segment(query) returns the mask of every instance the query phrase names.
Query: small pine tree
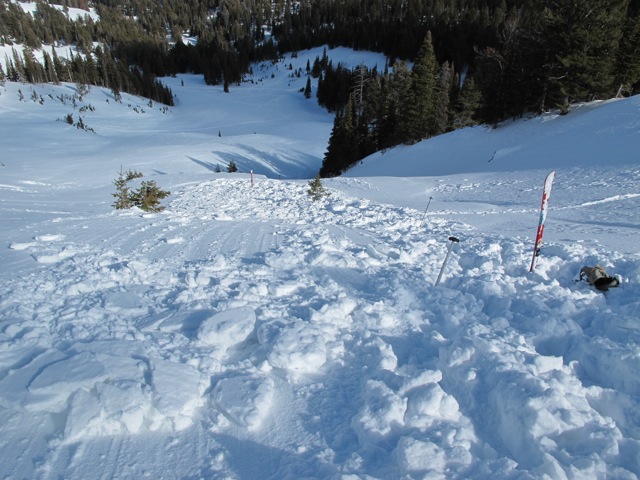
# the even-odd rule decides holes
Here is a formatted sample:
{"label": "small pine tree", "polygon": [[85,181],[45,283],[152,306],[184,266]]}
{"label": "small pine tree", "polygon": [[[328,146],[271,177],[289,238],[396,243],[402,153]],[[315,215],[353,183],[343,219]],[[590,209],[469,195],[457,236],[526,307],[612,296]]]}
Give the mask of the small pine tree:
{"label": "small pine tree", "polygon": [[312,198],[314,202],[328,196],[330,194],[326,190],[322,184],[321,180],[320,175],[317,175],[314,180],[308,181],[309,188],[307,192]]}
{"label": "small pine tree", "polygon": [[83,101],[84,97],[90,92],[90,86],[83,82],[78,82],[76,85],[77,94],[78,94],[80,101]]}
{"label": "small pine tree", "polygon": [[169,196],[171,192],[160,189],[154,181],[143,181],[138,190],[132,191],[129,186],[129,181],[143,177],[143,173],[133,170],[125,172],[121,169],[117,179],[113,182],[116,187],[116,193],[112,194],[116,199],[112,206],[117,209],[127,209],[135,206],[145,211],[154,212],[159,212],[165,209],[160,203],[160,200]]}
{"label": "small pine tree", "polygon": [[135,205],[145,211],[152,212],[158,212],[163,211],[165,207],[160,204],[160,200],[168,196],[171,192],[160,189],[153,180],[142,181],[140,188],[136,193],[138,201]]}
{"label": "small pine tree", "polygon": [[131,192],[128,184],[131,179],[135,178],[138,173],[130,170],[125,173],[121,167],[118,177],[113,183],[116,188],[116,193],[112,194],[117,200],[111,205],[116,209],[126,209],[132,207],[133,203],[131,197]]}
{"label": "small pine tree", "polygon": [[227,170],[228,173],[233,173],[238,171],[237,167],[234,161],[232,160],[231,160],[228,165]]}

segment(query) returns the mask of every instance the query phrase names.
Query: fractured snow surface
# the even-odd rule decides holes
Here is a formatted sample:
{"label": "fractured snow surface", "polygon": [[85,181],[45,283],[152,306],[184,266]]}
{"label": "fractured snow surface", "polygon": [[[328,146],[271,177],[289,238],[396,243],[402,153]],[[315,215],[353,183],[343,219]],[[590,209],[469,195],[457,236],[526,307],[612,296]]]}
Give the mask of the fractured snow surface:
{"label": "fractured snow surface", "polygon": [[[478,478],[551,479],[636,478],[640,473],[640,260],[636,244],[640,227],[640,168],[637,163],[605,166],[560,165],[551,200],[544,249],[535,273],[527,273],[546,169],[396,178],[360,175],[325,181],[330,197],[311,203],[306,180],[284,180],[257,175],[252,188],[248,175],[214,174],[190,159],[173,166],[161,158],[156,181],[173,192],[163,213],[115,212],[110,207],[111,183],[127,148],[115,145],[96,156],[110,162],[101,179],[78,171],[83,154],[70,155],[67,180],[24,142],[19,147],[5,138],[3,152],[21,152],[23,163],[3,158],[0,204],[4,223],[0,230],[0,478],[130,479],[423,479]],[[598,262],[621,278],[620,288],[602,294],[574,280],[581,266]],[[15,113],[17,85],[7,85],[0,96],[1,114]],[[433,287],[452,235],[459,236],[440,285]],[[151,175],[156,151],[138,154],[142,168]],[[249,134],[237,140],[236,152],[254,151]],[[524,150],[504,146],[494,162]],[[257,134],[256,142],[265,153],[274,144]],[[73,131],[65,138],[84,142],[86,133]],[[639,119],[637,98],[624,104]],[[96,117],[96,142],[107,143]],[[273,153],[275,178],[282,154]],[[47,120],[53,133],[66,127]],[[426,216],[424,210],[429,195],[435,198]],[[637,124],[631,147],[639,146]],[[149,120],[142,128],[162,130]]]}
{"label": "fractured snow surface", "polygon": [[[451,222],[435,219],[420,228],[422,212],[369,202],[334,191],[327,201],[310,203],[305,183],[260,179],[251,190],[246,181],[226,178],[186,187],[162,215],[108,214],[99,219],[121,233],[106,246],[76,242],[74,232],[97,220],[77,219],[49,225],[70,233],[37,237],[18,251],[57,266],[3,281],[0,400],[3,431],[4,473],[25,472],[44,478],[63,471],[65,478],[105,478],[177,477],[230,478],[325,478],[369,475],[375,478],[519,477],[525,472],[534,477],[632,477],[637,474],[640,377],[637,348],[637,287],[628,283],[606,296],[575,285],[571,278],[585,252],[578,246],[554,246],[532,279],[526,273],[527,249],[521,240],[470,235],[450,259],[443,287],[432,287],[445,252]],[[624,257],[609,257],[617,265],[625,265]],[[559,271],[559,264],[570,264],[570,273]],[[637,259],[625,274],[638,271]],[[556,281],[543,278],[552,273],[561,275]],[[185,241],[169,242],[179,234]]]}

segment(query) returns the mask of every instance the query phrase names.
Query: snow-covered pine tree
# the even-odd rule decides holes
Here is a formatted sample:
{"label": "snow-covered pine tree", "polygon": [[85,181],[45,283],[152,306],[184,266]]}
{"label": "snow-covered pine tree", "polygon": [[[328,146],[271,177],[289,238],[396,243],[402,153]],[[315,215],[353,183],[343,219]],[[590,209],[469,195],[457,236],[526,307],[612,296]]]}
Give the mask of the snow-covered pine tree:
{"label": "snow-covered pine tree", "polygon": [[308,181],[309,188],[307,192],[312,198],[314,202],[319,200],[330,195],[324,187],[321,180],[320,175],[317,175],[314,180]]}

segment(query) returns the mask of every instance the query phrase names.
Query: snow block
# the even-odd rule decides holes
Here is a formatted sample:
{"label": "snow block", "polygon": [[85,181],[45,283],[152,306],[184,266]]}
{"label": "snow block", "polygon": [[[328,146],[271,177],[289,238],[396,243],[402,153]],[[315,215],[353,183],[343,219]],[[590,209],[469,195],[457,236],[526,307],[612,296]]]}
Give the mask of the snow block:
{"label": "snow block", "polygon": [[293,325],[289,325],[279,332],[274,341],[272,349],[268,356],[268,360],[272,367],[286,370],[296,373],[315,373],[327,362],[327,336],[321,326],[297,320]]}
{"label": "snow block", "polygon": [[246,375],[237,377],[225,378],[218,381],[213,389],[212,396],[215,406],[232,422],[249,430],[256,430],[261,426],[269,411],[273,402],[275,387],[273,380]]}
{"label": "snow block", "polygon": [[357,306],[357,302],[352,298],[344,296],[337,301],[330,304],[326,304],[318,311],[313,311],[312,313],[311,320],[316,323],[325,323],[343,327],[349,326],[352,321],[351,313],[354,311]]}
{"label": "snow block", "polygon": [[446,420],[455,422],[459,421],[461,416],[458,403],[454,397],[448,394],[436,383],[432,383],[415,389],[410,392],[407,397],[407,408],[404,419],[407,426],[422,429],[428,429],[435,421]]}
{"label": "snow block", "polygon": [[351,425],[357,435],[360,445],[375,444],[396,430],[404,426],[404,418],[407,407],[407,399],[399,396],[381,381],[369,380],[366,387],[364,405],[351,421]]}
{"label": "snow block", "polygon": [[249,307],[241,307],[243,308],[232,309],[220,312],[203,321],[199,328],[198,335],[198,339],[202,344],[216,347],[224,353],[229,348],[245,340],[253,331],[255,327],[256,319],[255,311]]}
{"label": "snow block", "polygon": [[[408,472],[430,472],[432,473],[444,471],[447,463],[446,458],[445,451],[435,444],[429,441],[423,441],[408,437],[402,437],[398,443],[395,453],[396,460],[401,469]],[[428,478],[446,478],[435,475],[433,477],[429,476]]]}
{"label": "snow block", "polygon": [[104,381],[108,378],[108,374],[102,363],[98,361],[91,352],[83,352],[58,362],[53,363],[44,368],[33,380],[28,388],[31,395],[29,404],[24,406],[30,409],[59,412],[66,408],[69,397],[78,389],[84,389],[88,390],[94,387],[96,383]]}
{"label": "snow block", "polygon": [[169,421],[175,430],[181,430],[191,425],[193,416],[197,408],[203,404],[203,395],[210,384],[209,377],[199,372],[191,365],[160,360],[156,360],[151,363],[152,376],[151,383],[153,390],[153,405],[164,418]]}

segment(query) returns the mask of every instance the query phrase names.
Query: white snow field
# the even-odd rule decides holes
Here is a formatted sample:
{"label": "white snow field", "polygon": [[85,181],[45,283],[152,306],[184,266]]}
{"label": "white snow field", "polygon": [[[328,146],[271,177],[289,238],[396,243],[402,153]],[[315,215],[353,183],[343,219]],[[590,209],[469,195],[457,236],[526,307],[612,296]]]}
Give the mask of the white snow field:
{"label": "white snow field", "polygon": [[[307,79],[294,73],[323,52],[317,48],[276,64],[254,65],[254,74],[227,94],[191,75],[165,79],[177,98],[171,109],[126,94],[118,104],[110,91],[94,88],[80,100],[74,86],[4,84],[0,97],[0,479],[79,479],[632,479],[640,476],[640,97],[576,106],[568,116],[547,114],[490,128],[476,127],[372,156],[343,177],[322,181],[331,195],[315,203],[306,192],[321,163],[334,118],[300,93]],[[170,192],[163,213],[113,210],[113,182],[121,168],[137,170]],[[542,252],[534,273],[528,273],[538,220],[544,177],[556,170]],[[620,287],[603,293],[575,280],[581,267],[598,263],[620,278]],[[384,65],[383,56],[337,48],[327,52],[334,63]],[[439,285],[434,286],[452,235],[458,237]],[[95,131],[84,131],[59,120],[69,114]],[[232,159],[243,173],[220,173]]]}

